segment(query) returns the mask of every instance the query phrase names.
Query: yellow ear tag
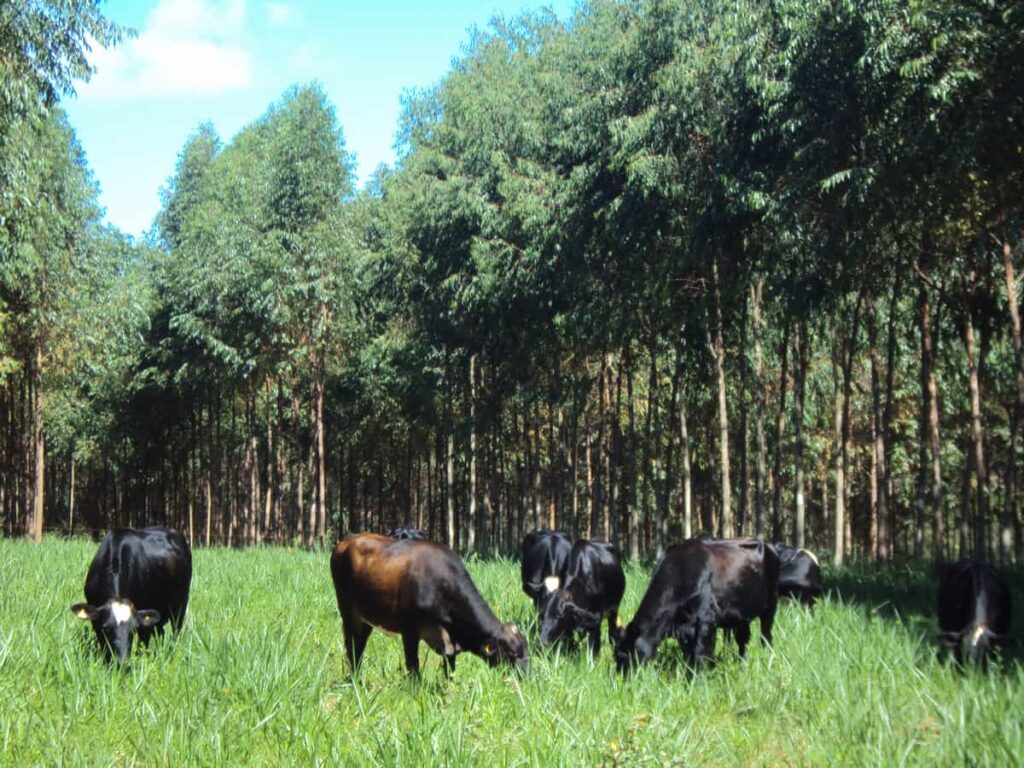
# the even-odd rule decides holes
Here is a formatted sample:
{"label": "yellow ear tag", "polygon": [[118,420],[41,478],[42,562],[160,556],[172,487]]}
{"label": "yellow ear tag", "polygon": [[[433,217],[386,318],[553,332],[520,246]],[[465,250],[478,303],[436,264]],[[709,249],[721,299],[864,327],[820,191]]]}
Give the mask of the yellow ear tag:
{"label": "yellow ear tag", "polygon": [[615,625],[618,629],[624,626],[621,616],[617,614],[616,617]]}
{"label": "yellow ear tag", "polygon": [[83,608],[78,610],[75,614],[78,619],[86,620],[90,618],[88,611]]}
{"label": "yellow ear tag", "polygon": [[486,655],[490,655],[492,653],[492,649],[490,643],[485,643],[483,647],[483,651]]}

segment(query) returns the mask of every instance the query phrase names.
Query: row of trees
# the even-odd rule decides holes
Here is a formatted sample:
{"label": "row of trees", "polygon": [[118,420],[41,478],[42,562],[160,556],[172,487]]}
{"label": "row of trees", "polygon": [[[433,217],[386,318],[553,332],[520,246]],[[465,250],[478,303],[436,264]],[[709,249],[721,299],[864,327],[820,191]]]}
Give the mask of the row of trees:
{"label": "row of trees", "polygon": [[[4,325],[2,511],[7,532],[41,524],[67,528],[169,522],[203,543],[324,542],[341,533],[413,522],[466,551],[513,550],[525,530],[542,525],[615,540],[635,559],[699,531],[784,538],[844,557],[1019,556],[1024,552],[1018,473],[1024,373],[1015,263],[1022,231],[1024,7],[987,1],[591,0],[566,24],[544,13],[501,21],[474,35],[450,73],[432,89],[407,94],[398,134],[400,161],[355,193],[351,163],[334,110],[317,85],[296,87],[226,145],[206,124],[184,146],[148,245],[135,245],[96,227],[94,213],[67,222],[88,247],[65,273],[73,291],[57,319],[39,378],[14,326]],[[28,451],[42,409],[50,463],[33,466]],[[44,477],[46,510],[35,516],[31,500]]]}

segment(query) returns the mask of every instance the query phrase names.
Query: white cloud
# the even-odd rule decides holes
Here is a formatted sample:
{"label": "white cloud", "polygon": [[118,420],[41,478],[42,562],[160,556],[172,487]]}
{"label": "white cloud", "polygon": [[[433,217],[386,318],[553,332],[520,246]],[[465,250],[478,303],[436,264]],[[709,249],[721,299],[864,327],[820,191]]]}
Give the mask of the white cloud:
{"label": "white cloud", "polygon": [[268,1],[265,6],[266,13],[269,24],[274,27],[292,26],[297,20],[297,15],[295,9],[286,3],[280,2]]}
{"label": "white cloud", "polygon": [[252,80],[252,55],[242,46],[241,38],[246,12],[246,0],[159,0],[137,37],[111,50],[96,46],[90,59],[97,71],[90,82],[79,86],[80,97],[89,100],[116,100],[187,95],[213,95],[247,86]]}

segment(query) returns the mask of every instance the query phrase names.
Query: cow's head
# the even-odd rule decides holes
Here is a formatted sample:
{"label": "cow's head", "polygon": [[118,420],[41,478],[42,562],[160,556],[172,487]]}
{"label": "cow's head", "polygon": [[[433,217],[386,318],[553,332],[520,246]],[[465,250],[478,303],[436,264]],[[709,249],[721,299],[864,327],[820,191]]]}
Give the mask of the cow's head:
{"label": "cow's head", "polygon": [[502,623],[497,633],[485,641],[481,649],[481,655],[491,667],[503,662],[513,664],[519,671],[526,671],[529,667],[527,642],[521,632],[515,624],[507,623]]}
{"label": "cow's head", "polygon": [[992,651],[993,653],[998,636],[982,624],[975,624],[965,633],[962,640],[966,656],[974,663],[983,662]]}
{"label": "cow's head", "polygon": [[547,645],[553,644],[567,638],[571,638],[574,632],[578,630],[590,630],[600,625],[601,615],[585,610],[574,603],[569,592],[565,590],[559,590],[551,594],[543,607],[541,618],[540,640],[542,644]]}
{"label": "cow's head", "polygon": [[979,664],[986,663],[988,656],[995,652],[997,645],[1004,639],[999,635],[993,632],[985,624],[975,623],[960,632],[943,632],[939,634],[938,639],[941,647],[959,651],[961,655],[972,663]]}
{"label": "cow's head", "polygon": [[159,611],[146,609],[137,611],[131,601],[120,599],[112,599],[101,606],[95,606],[83,603],[72,605],[71,610],[79,619],[91,622],[104,656],[108,661],[112,658],[119,662],[124,661],[130,654],[134,638],[139,628],[153,626],[159,622],[161,617]]}

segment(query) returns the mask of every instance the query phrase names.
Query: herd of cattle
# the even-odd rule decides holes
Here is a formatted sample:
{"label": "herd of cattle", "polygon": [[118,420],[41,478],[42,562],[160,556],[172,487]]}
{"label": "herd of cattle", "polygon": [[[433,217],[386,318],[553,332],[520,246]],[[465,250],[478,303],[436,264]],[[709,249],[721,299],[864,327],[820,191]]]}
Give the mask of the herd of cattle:
{"label": "herd of cattle", "polygon": [[[766,544],[759,539],[720,539],[704,536],[669,546],[656,565],[636,613],[627,625],[618,613],[626,582],[618,549],[611,543],[581,539],[574,543],[566,534],[545,529],[529,533],[523,540],[521,566],[522,588],[537,609],[540,645],[573,645],[584,636],[595,656],[600,652],[602,621],[606,620],[616,666],[622,673],[653,658],[662,640],[675,638],[689,663],[697,669],[713,657],[718,628],[733,634],[743,657],[756,618],[763,642],[770,644],[778,597],[792,597],[811,607],[823,591],[821,568],[812,553],[791,546]],[[354,671],[359,665],[369,636],[374,628],[401,635],[408,672],[419,675],[418,645],[421,640],[442,657],[446,671],[454,671],[456,654],[467,650],[492,666],[506,662],[524,670],[528,665],[528,642],[517,626],[499,620],[472,581],[460,557],[446,545],[428,541],[420,530],[405,525],[386,534],[351,534],[338,543],[331,556],[330,569],[343,626],[345,650]],[[122,661],[129,656],[135,636],[144,644],[168,625],[177,630],[185,618],[192,572],[191,550],[181,533],[163,527],[112,530],[103,540],[89,568],[84,589],[87,602],[70,606],[74,615],[91,623],[105,658]],[[1008,584],[992,566],[969,560],[940,564],[937,595],[940,655],[951,649],[959,665],[965,656],[978,663],[1009,641],[1011,610]]]}

